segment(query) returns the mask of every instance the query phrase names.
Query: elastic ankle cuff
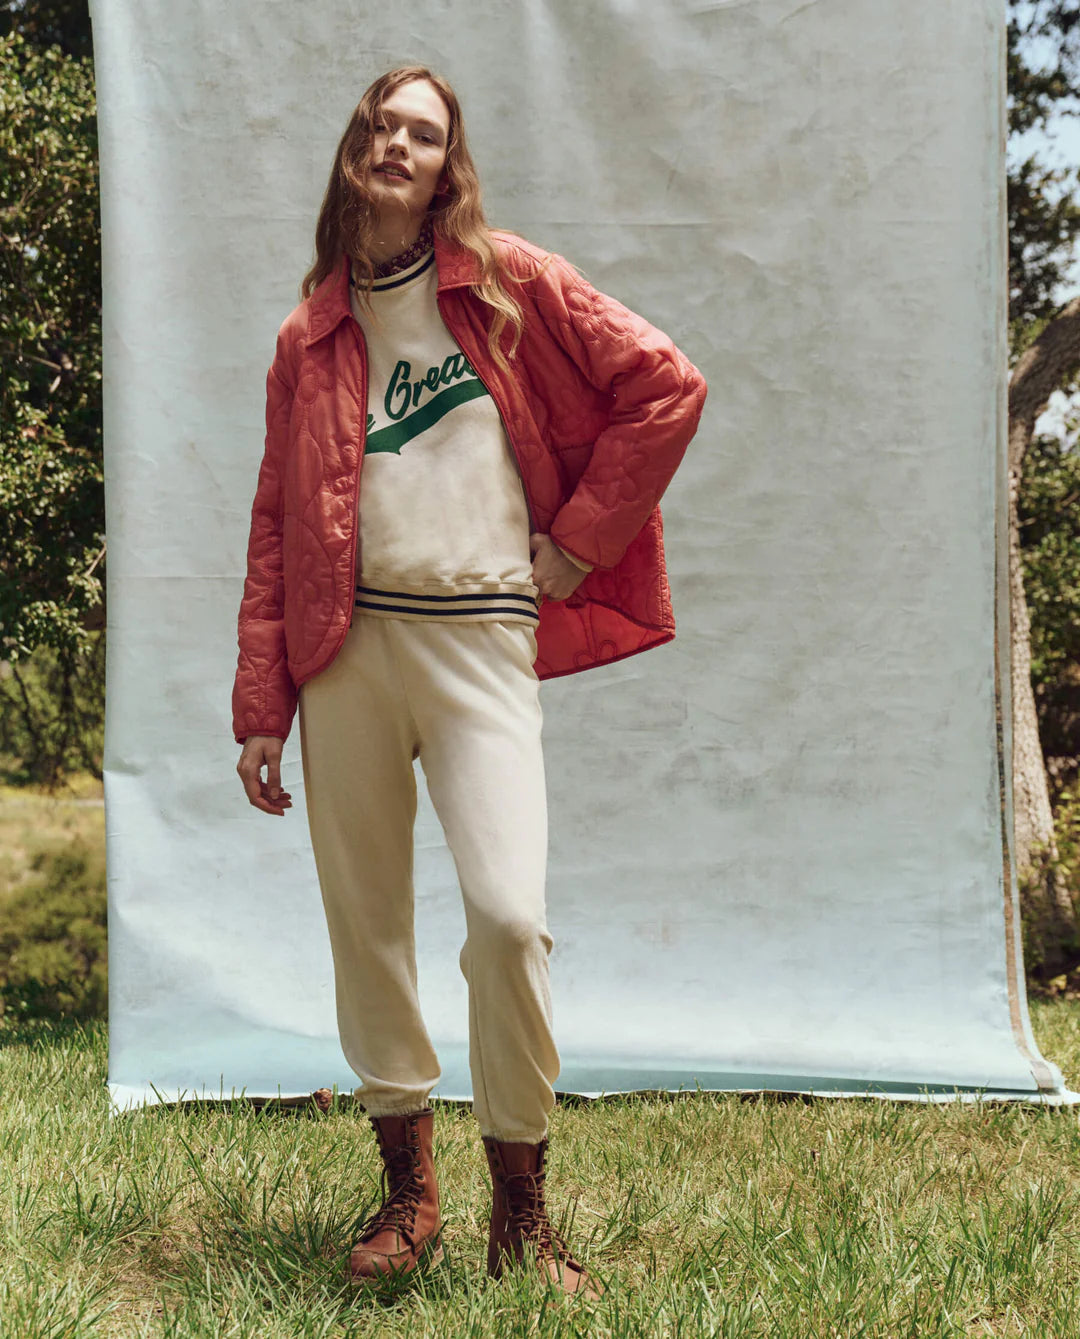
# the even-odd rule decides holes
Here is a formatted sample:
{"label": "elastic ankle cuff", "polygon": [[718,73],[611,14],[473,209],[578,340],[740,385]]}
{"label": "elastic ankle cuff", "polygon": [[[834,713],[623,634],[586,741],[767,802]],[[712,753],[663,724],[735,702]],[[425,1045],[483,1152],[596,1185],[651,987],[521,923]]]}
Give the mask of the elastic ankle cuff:
{"label": "elastic ankle cuff", "polygon": [[365,1105],[364,1110],[365,1115],[373,1120],[385,1117],[399,1117],[427,1112],[432,1109],[427,1102],[418,1104],[414,1100],[405,1104],[391,1105],[377,1104],[373,1107]]}
{"label": "elastic ankle cuff", "polygon": [[498,1142],[513,1143],[524,1143],[536,1145],[544,1141],[548,1136],[547,1132],[536,1136],[524,1135],[519,1132],[509,1133],[498,1131],[486,1131],[481,1128],[481,1136]]}

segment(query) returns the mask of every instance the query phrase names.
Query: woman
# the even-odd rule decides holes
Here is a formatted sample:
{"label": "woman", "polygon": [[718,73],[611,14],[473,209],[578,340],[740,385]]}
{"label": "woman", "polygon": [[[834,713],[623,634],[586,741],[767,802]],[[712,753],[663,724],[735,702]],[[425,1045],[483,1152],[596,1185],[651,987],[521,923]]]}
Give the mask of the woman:
{"label": "woman", "polygon": [[658,502],[697,427],[706,391],[701,375],[664,334],[588,284],[566,260],[486,226],[455,92],[425,67],[401,67],[377,79],[362,97],[340,142],[317,226],[316,261],[301,287],[302,302],[283,322],[267,380],[266,445],[254,500],[233,702],[240,775],[252,805],[280,817],[292,804],[280,781],[280,756],[297,706],[310,830],[334,958],[339,1034],[384,1161],[384,1199],[351,1251],[350,1274],[359,1283],[442,1259],[429,1096],[441,1073],[417,1003],[413,932],[414,758],[419,758],[459,876],[469,930],[459,963],[468,983],[473,1102],[493,1183],[487,1270],[497,1277],[508,1260],[536,1268],[565,1291],[597,1297],[601,1289],[551,1226],[544,1201],[544,1166],[559,1058],[552,1036],[545,895],[547,825],[538,682],[658,646],[674,636]]}

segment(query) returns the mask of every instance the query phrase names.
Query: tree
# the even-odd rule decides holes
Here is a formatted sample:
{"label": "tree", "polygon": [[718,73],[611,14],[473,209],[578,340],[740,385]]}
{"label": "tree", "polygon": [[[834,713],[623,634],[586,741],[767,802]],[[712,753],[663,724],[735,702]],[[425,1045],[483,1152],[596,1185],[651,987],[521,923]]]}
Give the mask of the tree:
{"label": "tree", "polygon": [[57,44],[65,55],[77,57],[92,57],[92,35],[88,0],[0,0],[0,38],[15,30],[37,48],[43,50]]}
{"label": "tree", "polygon": [[[55,45],[40,51],[14,30],[0,40],[0,657],[15,686],[2,685],[14,712],[26,712],[31,698],[20,667],[38,648],[47,647],[60,677],[60,705],[79,696],[72,683],[93,662],[93,643],[99,635],[105,550],[101,410],[100,281],[96,120],[92,62],[67,56]],[[60,709],[31,721],[31,733],[55,755],[57,740],[71,726]]]}
{"label": "tree", "polygon": [[[1033,579],[1025,570],[1021,526],[1024,463],[1032,444],[1035,423],[1055,390],[1080,391],[1080,299],[1057,302],[1080,229],[1080,213],[1075,192],[1080,171],[1051,171],[1029,156],[1008,179],[1010,362],[1013,366],[1009,395],[1009,492],[1008,505],[1015,857],[1022,890],[1028,974],[1044,981],[1080,964],[1080,934],[1075,911],[1076,888],[1070,888],[1058,848],[1032,673],[1032,637],[1025,582]],[[1068,0],[1010,6],[1008,56],[1009,125],[1013,134],[1046,124],[1051,114],[1080,114],[1080,77],[1080,11]],[[1055,554],[1052,546],[1041,554],[1042,591],[1052,588],[1053,596],[1040,602],[1041,632],[1056,628],[1044,642],[1069,645],[1070,615],[1080,614],[1080,600],[1067,550]],[[1048,68],[1034,69],[1026,60],[1035,38],[1054,48],[1054,58]],[[1067,508],[1078,500],[1065,495],[1057,520],[1063,534],[1073,526]],[[1073,473],[1076,462],[1059,457],[1052,478]],[[1046,470],[1038,470],[1036,490],[1047,492]],[[1043,462],[1050,443],[1039,443]],[[1029,544],[1036,538],[1034,527],[1028,529]]]}
{"label": "tree", "polygon": [[1069,302],[1061,313],[1049,320],[1015,365],[1009,392],[1009,579],[1010,583],[1015,855],[1018,871],[1023,875],[1028,969],[1041,979],[1052,978],[1080,964],[1080,943],[1072,890],[1061,867],[1031,675],[1031,633],[1020,544],[1019,500],[1022,466],[1036,420],[1046,406],[1052,391],[1068,384],[1076,390],[1080,370],[1080,296]]}
{"label": "tree", "polygon": [[[1007,193],[1010,363],[1016,360],[1060,305],[1056,295],[1062,290],[1080,229],[1080,208],[1074,191],[1080,172],[1048,169],[1032,154],[1009,174]],[[1073,0],[1010,0],[1007,33],[1008,135],[1017,137],[1036,127],[1046,130],[1052,115],[1080,116],[1080,11]],[[1049,48],[1054,56],[1048,68],[1034,68],[1030,62],[1035,48]]]}
{"label": "tree", "polygon": [[[94,89],[89,14],[85,0],[0,0],[0,125],[0,658],[0,693],[6,696],[0,751],[16,751],[16,733],[36,756],[27,776],[56,779],[65,760],[87,755],[72,742],[87,737],[94,702],[101,713],[101,604],[105,557],[100,404],[100,294]],[[1008,183],[1009,344],[1010,348],[1009,508],[1017,857],[1029,923],[1049,918],[1031,958],[1048,975],[1072,963],[1078,936],[1073,908],[1080,868],[1063,870],[1057,846],[1044,756],[1049,736],[1065,765],[1062,778],[1080,769],[1080,579],[1076,542],[1080,535],[1080,484],[1076,456],[1033,434],[1034,424],[1053,390],[1078,390],[1076,305],[1060,298],[1080,227],[1077,171],[1050,170],[1032,156],[1010,172]],[[1007,59],[1010,134],[1020,134],[1057,114],[1080,115],[1080,9],[1074,0],[1008,0]],[[1049,63],[1031,56],[1036,41],[1052,54]],[[32,654],[38,675],[33,682],[25,667]]]}

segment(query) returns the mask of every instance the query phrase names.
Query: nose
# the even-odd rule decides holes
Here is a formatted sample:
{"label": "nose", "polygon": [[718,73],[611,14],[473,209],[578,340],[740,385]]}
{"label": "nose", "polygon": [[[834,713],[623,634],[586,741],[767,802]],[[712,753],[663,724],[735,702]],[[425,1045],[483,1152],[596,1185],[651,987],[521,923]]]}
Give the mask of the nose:
{"label": "nose", "polygon": [[389,134],[387,142],[387,149],[393,147],[405,152],[408,138],[406,130],[404,126],[399,126],[393,132]]}

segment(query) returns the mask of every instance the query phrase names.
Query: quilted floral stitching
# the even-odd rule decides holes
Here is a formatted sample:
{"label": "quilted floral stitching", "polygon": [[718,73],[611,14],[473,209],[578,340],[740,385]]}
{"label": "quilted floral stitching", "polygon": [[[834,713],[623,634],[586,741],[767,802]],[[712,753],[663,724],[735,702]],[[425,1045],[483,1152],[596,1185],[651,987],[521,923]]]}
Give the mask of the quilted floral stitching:
{"label": "quilted floral stitching", "polygon": [[288,668],[284,620],[285,612],[282,485],[279,454],[286,435],[293,397],[289,387],[273,365],[266,378],[266,439],[253,505],[248,554],[248,568],[238,619],[239,660],[233,695],[234,716],[242,720],[245,731],[287,736],[295,708],[295,691]]}
{"label": "quilted floral stitching", "polygon": [[[517,367],[509,378],[490,362],[485,342],[490,310],[467,288],[470,266],[436,238],[441,280],[455,335],[498,394],[540,526],[595,566],[570,601],[544,603],[537,638],[537,677],[553,677],[613,661],[672,639],[674,626],[662,546],[661,496],[696,429],[706,394],[702,376],[665,335],[618,302],[598,292],[563,258],[553,253],[547,268],[518,287],[527,320]],[[232,696],[236,738],[254,732],[288,737],[301,684],[327,666],[341,644],[353,613],[350,557],[356,434],[361,416],[356,338],[336,308],[335,275],[282,323],[273,365],[267,375],[266,444],[253,504],[247,571],[238,622],[239,657]],[[518,238],[495,233],[496,245],[512,273],[528,277],[548,254]]]}

